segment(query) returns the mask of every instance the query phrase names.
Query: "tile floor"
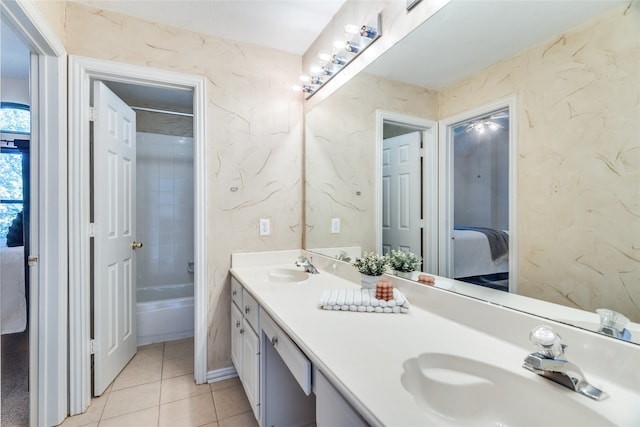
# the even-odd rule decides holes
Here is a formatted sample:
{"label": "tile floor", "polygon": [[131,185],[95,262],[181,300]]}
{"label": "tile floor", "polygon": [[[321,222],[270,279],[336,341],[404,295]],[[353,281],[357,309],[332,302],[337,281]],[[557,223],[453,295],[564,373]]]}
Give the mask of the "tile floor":
{"label": "tile floor", "polygon": [[137,353],[102,396],[92,399],[90,407],[85,413],[68,418],[59,426],[63,427],[80,426],[120,426],[143,427],[147,426],[160,427],[168,426],[193,427],[199,426],[216,427],[253,427],[258,425],[241,384],[237,378],[226,380],[211,384],[195,385],[193,378],[193,338],[139,347]]}

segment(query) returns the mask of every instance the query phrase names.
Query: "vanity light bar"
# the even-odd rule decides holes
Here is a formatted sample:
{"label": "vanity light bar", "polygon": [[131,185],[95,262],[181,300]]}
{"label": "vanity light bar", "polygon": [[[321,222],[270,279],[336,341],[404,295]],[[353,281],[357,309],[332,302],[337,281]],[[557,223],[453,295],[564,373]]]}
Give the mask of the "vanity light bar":
{"label": "vanity light bar", "polygon": [[311,70],[312,76],[301,76],[301,80],[303,84],[294,86],[294,90],[301,91],[306,94],[307,99],[313,95],[317,90],[330,80],[381,36],[381,16],[378,12],[373,18],[361,26],[351,25],[345,26],[345,32],[351,37],[347,40],[343,41],[336,41],[333,45],[332,53],[327,53],[327,51],[320,52],[318,56],[321,61],[318,65],[314,65]]}

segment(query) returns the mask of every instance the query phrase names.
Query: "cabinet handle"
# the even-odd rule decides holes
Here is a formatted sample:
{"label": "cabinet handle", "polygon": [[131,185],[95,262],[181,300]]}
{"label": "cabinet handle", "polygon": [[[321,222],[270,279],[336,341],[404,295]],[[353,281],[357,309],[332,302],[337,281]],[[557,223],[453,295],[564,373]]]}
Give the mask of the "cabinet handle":
{"label": "cabinet handle", "polygon": [[232,291],[232,296],[236,296],[237,295],[237,291],[235,290]]}
{"label": "cabinet handle", "polygon": [[247,306],[245,308],[245,314],[248,314],[250,310],[250,308],[251,307]]}
{"label": "cabinet handle", "polygon": [[273,336],[271,339],[271,342],[274,347],[277,346],[278,342],[278,340],[277,336]]}
{"label": "cabinet handle", "polygon": [[243,334],[244,332],[244,328],[241,328],[239,332],[241,333],[239,334]]}
{"label": "cabinet handle", "polygon": [[236,321],[236,326],[237,328],[240,327],[240,321]]}

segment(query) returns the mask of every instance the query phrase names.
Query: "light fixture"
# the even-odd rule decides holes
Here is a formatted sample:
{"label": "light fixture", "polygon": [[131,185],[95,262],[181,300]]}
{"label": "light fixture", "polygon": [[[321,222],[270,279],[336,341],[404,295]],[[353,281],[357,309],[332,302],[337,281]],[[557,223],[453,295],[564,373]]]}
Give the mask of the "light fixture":
{"label": "light fixture", "polygon": [[292,88],[292,90],[305,93],[312,93],[316,90],[315,89],[313,86],[309,85],[293,85]]}
{"label": "light fixture", "polygon": [[380,13],[376,13],[372,19],[368,20],[362,25],[347,25],[345,29],[348,39],[344,41],[340,40],[333,43],[333,49],[320,52],[318,56],[321,62],[310,67],[311,77],[305,77],[300,79],[306,84],[296,86],[296,90],[302,91],[307,94],[307,98],[311,96],[321,87],[337,74],[377,39],[381,36],[381,18]]}
{"label": "light fixture", "polygon": [[349,24],[345,26],[345,32],[349,34],[358,34],[363,37],[374,39],[377,35],[377,30],[371,26],[365,25],[360,26]]}

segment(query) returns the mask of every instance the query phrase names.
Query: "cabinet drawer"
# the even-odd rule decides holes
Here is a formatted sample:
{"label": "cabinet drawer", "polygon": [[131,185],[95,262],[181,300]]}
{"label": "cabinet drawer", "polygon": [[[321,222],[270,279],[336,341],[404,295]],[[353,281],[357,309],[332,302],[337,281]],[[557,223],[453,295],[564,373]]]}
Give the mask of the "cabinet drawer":
{"label": "cabinet drawer", "polygon": [[242,301],[242,290],[243,290],[242,286],[238,280],[233,277],[231,277],[231,298],[238,308],[241,309],[243,308]]}
{"label": "cabinet drawer", "polygon": [[259,306],[256,300],[243,288],[243,294],[242,298],[243,306],[242,310],[244,316],[248,321],[251,326],[256,332],[260,332],[259,323]]}
{"label": "cabinet drawer", "polygon": [[310,395],[311,391],[311,363],[306,356],[279,326],[263,311],[261,311],[260,321],[262,330],[282,359],[306,395]]}

